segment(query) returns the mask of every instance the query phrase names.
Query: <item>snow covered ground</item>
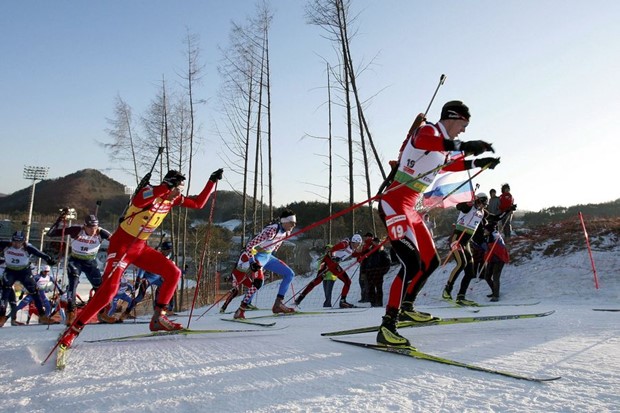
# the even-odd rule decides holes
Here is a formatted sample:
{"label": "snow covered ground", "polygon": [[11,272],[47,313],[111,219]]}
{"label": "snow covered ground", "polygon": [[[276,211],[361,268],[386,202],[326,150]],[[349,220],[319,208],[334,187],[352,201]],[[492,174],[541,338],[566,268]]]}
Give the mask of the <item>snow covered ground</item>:
{"label": "snow covered ground", "polygon": [[[146,324],[100,325],[88,326],[77,340],[65,371],[55,372],[53,363],[39,365],[63,329],[61,325],[0,328],[0,378],[3,384],[0,399],[0,411],[13,412],[246,412],[599,412],[620,411],[620,312],[596,312],[592,308],[620,308],[620,247],[594,254],[601,288],[595,291],[589,259],[585,250],[554,258],[537,257],[523,265],[504,268],[501,307],[483,307],[477,315],[528,313],[555,310],[554,314],[544,318],[404,329],[400,331],[420,349],[444,357],[498,369],[533,375],[560,375],[563,379],[545,384],[522,381],[340,344],[320,336],[321,332],[378,324],[384,309],[375,307],[362,312],[279,318],[272,329],[257,327],[258,332],[165,337],[115,343],[85,343],[85,340],[148,332]],[[452,263],[429,280],[417,305],[445,318],[472,315],[466,308],[447,308],[438,298]],[[216,310],[191,323],[191,328],[254,328],[222,321]],[[263,287],[254,304],[269,309],[275,296],[276,284]],[[320,309],[324,298],[320,285],[304,301],[303,310]],[[486,303],[487,285],[473,282],[467,298]],[[356,275],[349,300],[356,303],[360,295]],[[374,342],[374,333],[346,337],[352,340]],[[310,278],[297,277],[293,285],[297,292]],[[510,306],[506,303],[539,302],[532,306]],[[384,283],[386,291],[396,266]],[[265,309],[248,315],[269,314]],[[337,282],[334,297],[340,292]]]}

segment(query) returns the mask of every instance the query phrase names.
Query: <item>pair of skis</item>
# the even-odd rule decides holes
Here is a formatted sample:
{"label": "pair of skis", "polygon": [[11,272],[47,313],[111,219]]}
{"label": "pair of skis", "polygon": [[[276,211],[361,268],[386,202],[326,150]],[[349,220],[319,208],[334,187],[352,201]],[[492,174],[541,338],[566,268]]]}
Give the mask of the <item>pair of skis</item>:
{"label": "pair of skis", "polygon": [[[409,357],[468,369],[498,375],[515,379],[537,382],[545,382],[557,380],[561,378],[560,376],[538,377],[489,368],[445,358],[423,352],[412,346],[391,346],[380,344],[363,343],[359,342],[344,340],[330,337],[331,341],[350,345]],[[398,328],[417,327],[483,322],[487,321],[508,320],[535,318],[545,317],[554,313],[555,311],[541,313],[470,317],[451,318],[435,320],[423,323],[415,322],[402,322],[398,323]],[[371,326],[347,330],[336,331],[327,333],[322,333],[321,336],[337,336],[357,334],[378,331],[379,326]]]}

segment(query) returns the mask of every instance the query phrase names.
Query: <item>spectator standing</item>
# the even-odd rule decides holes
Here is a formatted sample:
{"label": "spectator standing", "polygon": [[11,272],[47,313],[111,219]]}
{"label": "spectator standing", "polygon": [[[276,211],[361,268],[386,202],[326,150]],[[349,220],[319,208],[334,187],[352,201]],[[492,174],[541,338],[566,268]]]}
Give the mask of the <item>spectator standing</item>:
{"label": "spectator standing", "polygon": [[323,282],[322,282],[325,298],[323,305],[323,307],[332,307],[332,294],[334,283],[337,278],[331,271],[327,271],[323,277]]}
{"label": "spectator standing", "polygon": [[383,307],[383,282],[384,276],[389,270],[391,263],[390,258],[379,237],[373,237],[373,248],[377,249],[367,257],[364,261],[368,278],[368,297],[372,307]]}
{"label": "spectator standing", "polygon": [[503,232],[505,241],[508,242],[510,239],[512,231],[512,223],[513,212],[516,208],[516,205],[514,204],[514,200],[510,192],[511,189],[508,183],[504,183],[501,188],[501,194],[499,198],[499,205],[500,213],[506,213],[506,215],[502,218],[501,223],[501,232]]}
{"label": "spectator standing", "polygon": [[425,224],[432,238],[433,237],[434,239],[434,230],[436,227],[436,223],[433,221],[431,221],[430,216],[428,213],[425,213],[423,217],[424,221]]}
{"label": "spectator standing", "polygon": [[485,235],[486,241],[483,245],[485,252],[485,263],[486,267],[485,274],[485,279],[491,289],[491,294],[486,296],[492,299],[489,301],[495,302],[499,301],[500,291],[500,278],[504,265],[510,261],[510,257],[502,237],[498,230],[496,223],[490,223],[485,226]]}
{"label": "spectator standing", "polygon": [[490,195],[489,202],[487,207],[487,211],[492,214],[499,215],[500,213],[499,205],[500,203],[500,198],[496,196],[496,191],[495,189],[491,189],[489,193]]}

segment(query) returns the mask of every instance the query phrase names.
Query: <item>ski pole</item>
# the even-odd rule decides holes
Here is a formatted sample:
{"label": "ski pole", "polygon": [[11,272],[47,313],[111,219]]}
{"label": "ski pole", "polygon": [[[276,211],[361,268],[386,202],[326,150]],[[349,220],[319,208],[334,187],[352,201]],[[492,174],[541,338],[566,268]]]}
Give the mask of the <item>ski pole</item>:
{"label": "ski pole", "polygon": [[[401,147],[401,152],[402,154],[402,149],[406,141],[413,132],[424,122],[432,104],[437,94],[439,89],[445,81],[447,75],[443,74],[440,77],[439,82],[427,107],[426,111],[417,115],[408,132],[405,141]],[[382,193],[392,182],[396,174],[398,167],[399,162],[395,162],[397,163],[391,165],[391,170],[388,176],[379,187],[378,194]],[[399,154],[399,161],[400,159],[400,152]]]}
{"label": "ski pole", "polygon": [[[233,292],[235,288],[235,285],[238,285],[239,287],[243,286],[243,282],[247,279],[248,279],[247,272],[242,279],[237,283],[233,285],[233,289],[229,290],[229,292],[223,296],[221,297],[216,301],[199,316],[197,318],[198,321],[201,318],[223,299],[229,297]],[[240,291],[240,289],[237,290]]]}
{"label": "ski pole", "polygon": [[382,197],[386,193],[396,190],[413,182],[429,175],[454,163],[457,160],[451,160],[426,172],[418,175],[398,184],[398,185],[388,190],[383,193],[379,193],[372,197],[353,205],[318,221],[286,236],[281,238],[277,241],[267,245],[263,248],[266,248],[295,236],[297,236],[314,228],[348,213],[364,205]]}
{"label": "ski pole", "polygon": [[[121,265],[131,249],[134,244],[138,241],[140,236],[153,220],[157,215],[164,206],[165,208],[163,201],[156,209],[150,217],[148,221],[141,227],[137,234],[133,239],[123,254],[113,267],[108,273],[111,274]],[[44,365],[59,346],[60,345],[60,341],[64,334],[64,331],[58,339],[53,347],[50,352],[41,363],[41,365]],[[73,326],[73,325],[67,327],[65,331]],[[75,320],[73,324],[77,323],[77,319]]]}
{"label": "ski pole", "polygon": [[[197,317],[197,321],[198,320],[204,316],[207,313],[220,302],[225,298],[227,298],[231,295],[233,290],[232,289],[228,291],[228,293],[224,295],[217,300],[209,307],[204,312],[204,313]],[[191,316],[191,314],[189,318],[193,317]]]}
{"label": "ski pole", "polygon": [[213,215],[216,201],[217,193],[217,185],[218,181],[216,181],[213,193],[213,197],[211,207],[209,218],[209,224],[207,232],[205,236],[204,248],[203,249],[199,266],[199,270],[197,275],[196,286],[194,295],[186,328],[189,329],[194,308],[200,287],[200,282],[202,277],[203,269],[204,262],[207,250],[209,247],[211,237],[213,222]]}
{"label": "ski pole", "polygon": [[125,219],[130,218],[139,213],[144,211],[137,212],[131,216],[125,218],[125,213],[126,215],[127,210],[131,205],[134,198],[139,193],[141,189],[148,185],[154,169],[156,165],[159,158],[163,152],[165,148],[163,147],[158,147],[158,152],[149,172],[145,175],[139,183],[120,216],[119,220],[119,224],[123,222]]}

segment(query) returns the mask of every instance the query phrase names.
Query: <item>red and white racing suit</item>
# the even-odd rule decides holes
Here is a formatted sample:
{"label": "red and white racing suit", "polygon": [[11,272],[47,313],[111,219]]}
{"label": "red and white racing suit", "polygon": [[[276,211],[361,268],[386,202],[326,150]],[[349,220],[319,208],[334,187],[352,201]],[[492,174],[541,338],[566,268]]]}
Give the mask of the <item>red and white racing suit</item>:
{"label": "red and white racing suit", "polygon": [[391,286],[386,311],[397,312],[403,300],[413,302],[429,276],[438,267],[439,259],[433,239],[421,216],[415,208],[420,196],[433,182],[440,171],[461,171],[467,169],[462,157],[450,161],[450,150],[453,145],[442,123],[423,125],[408,136],[401,148],[397,172],[393,181],[381,197],[379,208],[380,214],[385,223],[392,246],[402,265]]}

